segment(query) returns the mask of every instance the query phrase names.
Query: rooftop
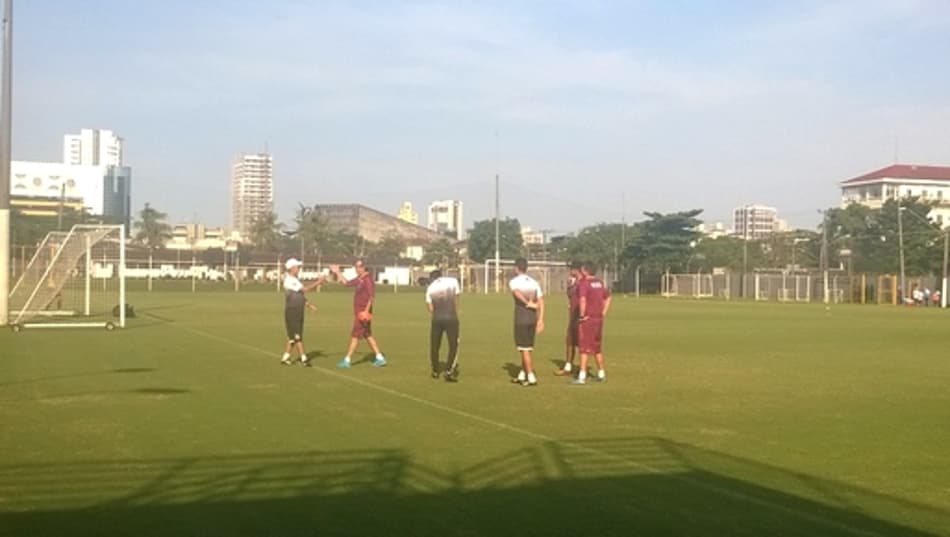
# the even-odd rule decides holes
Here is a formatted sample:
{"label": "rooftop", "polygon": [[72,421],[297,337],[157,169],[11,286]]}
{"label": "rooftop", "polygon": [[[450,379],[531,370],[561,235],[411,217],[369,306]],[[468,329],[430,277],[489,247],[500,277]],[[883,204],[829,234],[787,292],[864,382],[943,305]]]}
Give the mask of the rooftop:
{"label": "rooftop", "polygon": [[894,164],[869,173],[844,181],[840,184],[845,185],[885,179],[908,179],[925,180],[946,181],[950,182],[950,166],[933,166],[906,164]]}

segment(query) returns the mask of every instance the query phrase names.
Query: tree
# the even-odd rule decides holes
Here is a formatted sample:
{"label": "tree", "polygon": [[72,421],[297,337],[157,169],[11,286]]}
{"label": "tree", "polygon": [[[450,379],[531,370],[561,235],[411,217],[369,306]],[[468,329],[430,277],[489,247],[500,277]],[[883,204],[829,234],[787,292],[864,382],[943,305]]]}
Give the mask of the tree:
{"label": "tree", "polygon": [[372,248],[372,254],[375,258],[377,256],[385,260],[402,258],[406,248],[406,243],[404,239],[396,233],[391,231],[382,237]]}
{"label": "tree", "polygon": [[134,226],[135,231],[134,240],[151,250],[158,248],[164,248],[165,243],[172,237],[172,227],[165,222],[167,214],[159,211],[151,207],[149,203],[146,203],[142,211],[140,211],[138,220],[135,221]]}
{"label": "tree", "polygon": [[636,233],[635,227],[624,224],[615,224],[602,223],[583,228],[567,240],[564,250],[567,260],[578,261],[589,261],[600,267],[614,266],[618,264],[624,254],[625,244],[630,244]]}
{"label": "tree", "polygon": [[696,230],[700,222],[696,217],[703,212],[701,208],[695,210],[666,214],[655,212],[644,212],[648,220],[635,224],[636,232],[624,254],[626,258],[649,271],[661,272],[667,270],[676,272],[684,270],[685,266],[691,255],[692,245],[700,236]]}
{"label": "tree", "polygon": [[458,264],[458,252],[454,245],[449,239],[444,238],[434,241],[425,247],[422,262],[427,265],[448,266],[454,266]]}
{"label": "tree", "polygon": [[259,216],[253,221],[249,232],[251,241],[257,251],[266,252],[275,252],[281,249],[283,241],[282,232],[284,228],[284,224],[278,222],[276,213],[271,211]]}
{"label": "tree", "polygon": [[[476,262],[483,263],[486,259],[494,257],[495,247],[495,219],[481,220],[474,223],[473,227],[469,232],[469,257]],[[500,254],[503,259],[511,259],[522,255],[523,240],[521,234],[521,226],[518,219],[507,218],[499,222],[500,234],[500,242],[499,246]]]}

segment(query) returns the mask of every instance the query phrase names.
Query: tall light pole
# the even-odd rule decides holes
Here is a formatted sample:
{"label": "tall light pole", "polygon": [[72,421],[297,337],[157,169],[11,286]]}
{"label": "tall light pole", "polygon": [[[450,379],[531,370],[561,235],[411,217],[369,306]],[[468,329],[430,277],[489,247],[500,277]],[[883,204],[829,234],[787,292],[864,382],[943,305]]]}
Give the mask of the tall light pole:
{"label": "tall light pole", "polygon": [[497,172],[495,178],[495,291],[497,294],[500,290],[500,208],[499,175]]}
{"label": "tall light pole", "polygon": [[900,273],[899,278],[899,287],[902,304],[905,299],[906,301],[905,277],[905,261],[904,250],[903,231],[902,214],[904,209],[901,205],[899,196],[897,201],[898,209],[897,213],[898,223],[898,233],[899,255],[899,269]]}
{"label": "tall light pole", "polygon": [[948,276],[948,261],[950,261],[950,228],[945,227],[943,230],[944,245],[943,262],[943,273],[941,295],[941,308],[947,308]]}
{"label": "tall light pole", "polygon": [[10,259],[10,190],[12,115],[12,64],[13,0],[5,0],[3,15],[3,45],[2,68],[2,101],[0,113],[0,326],[7,325],[9,321]]}

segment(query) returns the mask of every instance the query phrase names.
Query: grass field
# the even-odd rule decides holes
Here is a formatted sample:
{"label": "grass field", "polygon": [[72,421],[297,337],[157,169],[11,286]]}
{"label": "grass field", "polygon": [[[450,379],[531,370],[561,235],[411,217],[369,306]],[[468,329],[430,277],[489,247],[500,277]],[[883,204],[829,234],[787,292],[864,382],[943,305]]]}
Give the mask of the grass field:
{"label": "grass field", "polygon": [[463,296],[461,382],[454,384],[429,379],[427,356],[428,319],[419,292],[379,295],[375,331],[392,365],[377,370],[364,361],[346,372],[335,368],[348,338],[350,295],[339,291],[315,295],[321,313],[307,317],[306,339],[315,367],[282,367],[276,362],[283,344],[281,298],[276,292],[179,292],[168,290],[131,295],[139,316],[123,331],[84,330],[0,332],[0,535],[223,535],[403,535],[410,536],[539,535],[784,535],[897,536],[950,535],[950,316],[943,311],[863,307],[697,302],[618,298],[606,331],[609,383],[578,387],[550,374],[561,355],[566,316],[562,297],[549,298],[548,330],[541,336],[537,355],[541,386],[526,389],[507,382],[516,357],[511,344],[511,300],[500,296]]}

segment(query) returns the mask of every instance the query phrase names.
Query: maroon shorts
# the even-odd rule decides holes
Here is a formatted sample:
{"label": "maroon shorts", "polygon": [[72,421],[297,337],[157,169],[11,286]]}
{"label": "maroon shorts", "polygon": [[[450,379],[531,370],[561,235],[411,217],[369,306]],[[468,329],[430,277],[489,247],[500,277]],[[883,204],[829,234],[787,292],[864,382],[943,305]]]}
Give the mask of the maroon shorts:
{"label": "maroon shorts", "polygon": [[579,342],[578,345],[580,353],[589,354],[602,353],[602,345],[603,319],[589,318],[587,320],[579,323],[578,338]]}
{"label": "maroon shorts", "polygon": [[354,317],[353,323],[351,331],[351,337],[364,339],[372,336],[371,321],[364,322]]}

